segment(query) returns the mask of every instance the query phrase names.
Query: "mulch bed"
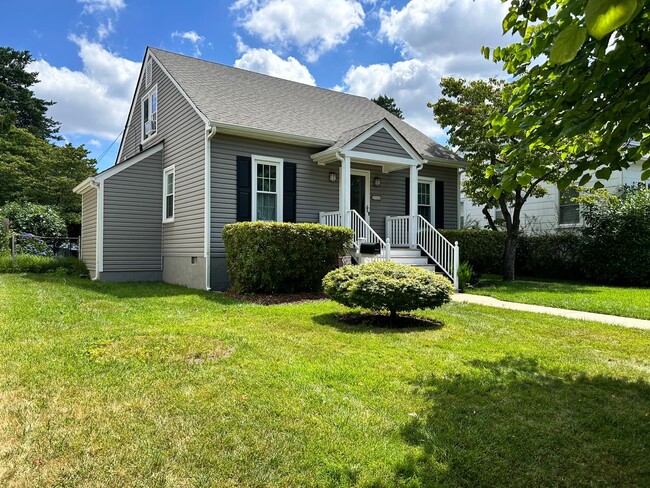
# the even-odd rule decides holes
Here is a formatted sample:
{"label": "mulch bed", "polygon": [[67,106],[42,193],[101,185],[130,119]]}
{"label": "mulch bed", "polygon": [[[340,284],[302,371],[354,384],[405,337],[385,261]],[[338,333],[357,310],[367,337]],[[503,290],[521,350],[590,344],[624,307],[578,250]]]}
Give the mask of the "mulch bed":
{"label": "mulch bed", "polygon": [[443,323],[438,321],[407,314],[398,315],[395,319],[394,323],[391,324],[389,315],[385,314],[371,313],[349,313],[351,314],[337,315],[337,319],[341,322],[349,325],[399,329],[434,329],[443,327]]}
{"label": "mulch bed", "polygon": [[234,299],[262,305],[270,305],[293,304],[322,300],[326,300],[327,296],[323,293],[307,293],[285,294],[243,294],[231,292],[223,292],[223,295]]}

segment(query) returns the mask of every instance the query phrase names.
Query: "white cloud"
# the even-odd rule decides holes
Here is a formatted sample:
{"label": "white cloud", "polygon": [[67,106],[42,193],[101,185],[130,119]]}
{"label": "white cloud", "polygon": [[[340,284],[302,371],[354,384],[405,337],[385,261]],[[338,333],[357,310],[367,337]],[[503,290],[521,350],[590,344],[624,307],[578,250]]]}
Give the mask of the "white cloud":
{"label": "white cloud", "polygon": [[140,68],[140,63],[128,60],[108,51],[98,43],[93,43],[84,38],[72,36],[70,39],[78,45],[83,67],[81,71],[73,71],[66,67],[56,67],[43,60],[37,60],[30,65],[30,70],[37,71],[40,82],[34,86],[35,95],[48,100],[53,100],[57,103],[49,109],[49,115],[61,123],[61,133],[66,134],[81,134],[103,139],[114,139],[124,127]]}
{"label": "white cloud", "polygon": [[373,98],[383,94],[393,97],[403,112],[406,121],[426,134],[431,137],[440,136],[443,132],[433,119],[431,110],[427,108],[427,102],[437,97],[439,93],[439,71],[423,61],[413,59],[390,64],[375,64],[367,66],[354,66],[349,69],[344,77],[344,86],[338,86],[333,89],[342,90],[354,94]]}
{"label": "white cloud", "polygon": [[99,148],[101,146],[101,142],[99,140],[92,138],[94,139],[90,139],[88,142],[89,145]]}
{"label": "white cloud", "polygon": [[251,49],[244,46],[239,49],[244,51],[243,55],[234,62],[236,67],[269,75],[315,86],[316,82],[306,66],[302,65],[298,60],[290,56],[286,59],[281,58],[272,51],[268,49]]}
{"label": "white cloud", "polygon": [[102,12],[112,10],[113,12],[117,12],[125,8],[126,4],[124,0],[78,0],[76,1],[84,6],[83,12],[87,13]]}
{"label": "white cloud", "polygon": [[391,42],[400,46],[405,56],[430,59],[445,55],[465,53],[475,54],[480,57],[480,49],[484,44],[493,47],[503,42],[502,35],[502,20],[509,6],[498,0],[412,0],[401,9],[381,10],[379,14],[380,20],[380,34]]}
{"label": "white cloud", "polygon": [[114,31],[114,26],[112,21],[110,18],[106,20],[106,23],[100,22],[97,28],[97,35],[99,40],[103,40],[110,34]]}
{"label": "white cloud", "polygon": [[182,32],[176,31],[171,34],[172,39],[177,38],[181,39],[183,41],[189,41],[193,45],[194,49],[194,56],[201,56],[200,46],[204,43],[205,37],[198,34],[196,31],[192,30],[193,31]]}
{"label": "white cloud", "polygon": [[322,54],[345,42],[351,32],[363,25],[365,14],[361,3],[355,0],[238,0],[231,9],[243,12],[242,24],[250,33],[255,35],[265,42],[276,42],[283,46],[296,45],[302,50],[308,61],[313,62]]}

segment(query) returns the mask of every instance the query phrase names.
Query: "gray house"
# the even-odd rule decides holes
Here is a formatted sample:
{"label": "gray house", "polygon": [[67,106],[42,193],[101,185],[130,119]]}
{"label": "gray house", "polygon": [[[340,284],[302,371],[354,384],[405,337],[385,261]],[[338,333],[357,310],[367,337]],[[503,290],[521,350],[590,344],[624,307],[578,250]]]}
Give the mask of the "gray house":
{"label": "gray house", "polygon": [[459,168],[466,166],[459,156],[432,141],[422,133],[365,98],[293,82],[148,47],[115,165],[74,188],[83,199],[81,255],[93,279],[105,281],[163,280],[196,288],[222,290],[228,287],[226,256],[221,235],[224,224],[238,221],[271,220],[290,222],[316,222],[353,228],[356,251],[363,241],[378,244],[380,254],[372,256],[358,255],[360,259],[387,259],[438,268],[454,279],[458,250],[435,229],[459,227]]}

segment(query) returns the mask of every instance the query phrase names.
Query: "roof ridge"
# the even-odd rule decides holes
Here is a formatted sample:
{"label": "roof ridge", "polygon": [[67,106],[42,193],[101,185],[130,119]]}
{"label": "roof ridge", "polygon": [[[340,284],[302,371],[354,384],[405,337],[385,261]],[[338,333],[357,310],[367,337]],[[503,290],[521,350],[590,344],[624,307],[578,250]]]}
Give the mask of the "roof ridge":
{"label": "roof ridge", "polygon": [[365,100],[372,102],[369,98],[364,96],[323,87],[316,85],[311,85],[304,83],[259,72],[233,66],[220,62],[194,57],[186,54],[178,53],[164,49],[151,46],[147,46],[148,49],[160,51],[173,55],[190,59],[196,61],[211,64],[238,71],[244,71],[258,76],[270,78],[293,84],[296,84],[310,88],[321,90],[340,95],[356,97]]}

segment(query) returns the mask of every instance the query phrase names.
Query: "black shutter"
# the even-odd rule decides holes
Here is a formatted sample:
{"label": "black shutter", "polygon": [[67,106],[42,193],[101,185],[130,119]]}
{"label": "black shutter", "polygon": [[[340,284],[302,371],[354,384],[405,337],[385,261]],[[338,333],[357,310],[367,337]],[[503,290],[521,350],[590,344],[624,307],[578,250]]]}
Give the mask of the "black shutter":
{"label": "black shutter", "polygon": [[435,180],[435,227],[438,229],[445,229],[444,220],[444,181]]}
{"label": "black shutter", "polygon": [[284,162],[283,167],[283,218],[284,222],[296,222],[296,164],[292,163]]}
{"label": "black shutter", "polygon": [[238,222],[245,221],[252,221],[252,216],[251,208],[252,204],[252,177],[251,170],[252,161],[250,157],[242,156],[237,156],[237,175],[236,179],[237,183],[237,201],[236,216]]}
{"label": "black shutter", "polygon": [[410,215],[410,178],[406,176],[405,181],[405,215]]}

